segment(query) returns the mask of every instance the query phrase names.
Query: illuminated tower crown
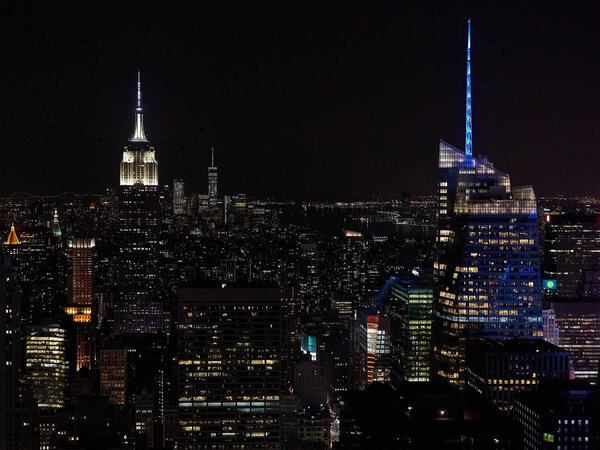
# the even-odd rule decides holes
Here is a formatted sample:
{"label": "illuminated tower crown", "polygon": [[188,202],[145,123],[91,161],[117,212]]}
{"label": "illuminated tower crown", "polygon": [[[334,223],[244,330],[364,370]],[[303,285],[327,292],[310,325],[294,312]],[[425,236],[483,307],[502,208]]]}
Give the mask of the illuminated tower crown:
{"label": "illuminated tower crown", "polygon": [[11,229],[10,233],[6,242],[7,245],[16,245],[20,244],[20,240],[19,240],[17,235],[15,229],[14,225],[11,225]]}
{"label": "illuminated tower crown", "polygon": [[155,150],[150,144],[145,134],[143,123],[143,113],[141,103],[141,82],[140,73],[138,70],[137,89],[137,103],[135,111],[135,122],[133,135],[129,138],[129,143],[124,149],[122,161],[120,165],[120,186],[127,186],[139,184],[146,186],[158,186],[158,164],[155,157]]}

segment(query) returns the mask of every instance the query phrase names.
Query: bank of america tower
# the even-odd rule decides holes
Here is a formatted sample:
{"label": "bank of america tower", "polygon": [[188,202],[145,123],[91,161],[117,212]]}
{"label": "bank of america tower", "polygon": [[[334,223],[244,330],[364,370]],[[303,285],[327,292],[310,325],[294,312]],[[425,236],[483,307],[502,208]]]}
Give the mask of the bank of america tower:
{"label": "bank of america tower", "polygon": [[436,239],[434,321],[433,376],[464,387],[465,339],[483,337],[494,339],[523,338],[542,338],[540,266],[538,247],[538,227],[535,195],[532,187],[511,187],[510,176],[497,169],[485,158],[475,158],[472,151],[470,30],[472,25],[469,20],[468,29],[467,60],[466,138],[465,152],[441,141],[439,147],[437,202],[438,225]]}

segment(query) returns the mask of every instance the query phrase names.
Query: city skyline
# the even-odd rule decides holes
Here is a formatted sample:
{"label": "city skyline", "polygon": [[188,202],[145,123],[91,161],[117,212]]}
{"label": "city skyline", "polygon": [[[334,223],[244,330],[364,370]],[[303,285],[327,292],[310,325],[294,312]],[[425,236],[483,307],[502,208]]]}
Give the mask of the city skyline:
{"label": "city skyline", "polygon": [[[576,87],[586,86],[581,67],[563,67],[561,53],[576,41],[562,28],[562,45],[545,54],[558,37],[546,27],[555,18],[552,4],[530,21],[535,8],[499,5],[405,8],[399,4],[265,3],[204,3],[160,15],[150,4],[92,10],[66,27],[54,26],[79,15],[84,10],[36,9],[18,46],[26,57],[4,74],[15,74],[38,68],[3,91],[27,106],[23,111],[9,106],[7,150],[0,183],[0,281],[0,448],[10,450],[141,449],[164,450],[208,449],[319,450],[447,448],[558,449],[600,448],[600,195],[572,196],[567,185],[577,178],[581,190],[595,158],[593,151],[583,166],[573,156],[586,137],[562,142],[574,120],[590,120],[544,106],[580,100]],[[32,195],[46,186],[61,186],[61,195]],[[3,196],[2,185],[23,184],[21,191]],[[539,61],[552,61],[554,69],[539,77]],[[565,68],[573,90],[557,82]],[[569,165],[561,163],[560,144],[569,152]],[[546,185],[561,195],[540,196]],[[565,127],[543,127],[560,117]],[[44,14],[44,24],[29,29]],[[557,168],[560,176],[545,178]]]}
{"label": "city skyline", "polygon": [[[555,3],[541,11],[533,6],[491,4],[472,8],[464,4],[440,7],[424,6],[407,10],[384,2],[373,8],[340,8],[331,4],[312,8],[296,3],[287,8],[267,2],[256,7],[200,5],[185,19],[174,20],[149,6],[116,10],[109,7],[86,15],[82,9],[14,10],[8,15],[26,26],[9,29],[11,46],[3,100],[7,133],[6,156],[14,163],[3,167],[0,191],[6,194],[25,189],[40,194],[88,190],[99,192],[118,183],[114,178],[114,157],[130,133],[136,71],[143,71],[146,129],[161,154],[162,183],[181,177],[194,191],[205,192],[204,172],[209,164],[212,146],[218,154],[221,187],[227,192],[247,192],[252,195],[362,198],[394,192],[434,193],[435,179],[428,169],[435,163],[438,138],[462,148],[464,126],[456,119],[464,110],[465,20],[473,18],[473,88],[474,156],[487,155],[502,170],[510,170],[516,184],[532,183],[540,195],[555,193],[594,194],[595,152],[586,152],[586,163],[572,160],[571,155],[594,147],[593,121],[596,102],[594,50],[597,38],[590,33],[595,11],[566,10]],[[567,163],[579,174],[577,187],[567,177],[557,178]],[[26,160],[17,156],[31,147],[37,156]],[[561,25],[560,38],[549,31]],[[590,12],[579,21],[580,12]],[[117,29],[113,36],[103,31]],[[539,164],[549,158],[554,164]]]}

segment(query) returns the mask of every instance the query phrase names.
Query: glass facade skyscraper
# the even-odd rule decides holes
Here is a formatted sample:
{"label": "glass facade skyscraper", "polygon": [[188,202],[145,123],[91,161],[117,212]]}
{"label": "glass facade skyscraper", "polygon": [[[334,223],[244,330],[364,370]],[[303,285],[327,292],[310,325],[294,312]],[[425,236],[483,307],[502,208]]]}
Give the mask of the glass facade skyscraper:
{"label": "glass facade skyscraper", "polygon": [[543,338],[543,331],[538,226],[535,194],[531,186],[512,189],[509,175],[500,171],[486,158],[475,158],[472,151],[471,94],[471,24],[469,19],[467,54],[466,148],[464,152],[440,140],[438,170],[436,255],[434,263],[434,318],[432,375],[464,388],[465,340],[471,338],[505,339],[510,338]]}
{"label": "glass facade skyscraper", "polygon": [[392,381],[430,381],[430,364],[433,290],[431,284],[419,277],[405,277],[403,278],[394,278],[390,286],[390,298],[387,304],[387,313],[391,322],[392,374]]}
{"label": "glass facade skyscraper", "polygon": [[542,317],[540,267],[538,243],[538,228],[535,195],[531,187],[511,188],[509,175],[498,170],[486,159],[476,159],[442,141],[439,151],[438,192],[438,227],[436,239],[436,260],[434,266],[436,285],[434,305],[434,375],[463,386],[464,356],[465,338],[484,337],[494,339],[542,337]]}

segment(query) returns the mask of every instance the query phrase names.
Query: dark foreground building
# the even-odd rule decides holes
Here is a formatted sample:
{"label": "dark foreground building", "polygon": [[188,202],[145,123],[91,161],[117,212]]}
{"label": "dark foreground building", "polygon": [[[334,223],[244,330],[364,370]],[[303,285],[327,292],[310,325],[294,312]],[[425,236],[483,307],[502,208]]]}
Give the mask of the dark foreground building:
{"label": "dark foreground building", "polygon": [[515,339],[507,340],[473,339],[466,342],[466,379],[467,389],[481,396],[485,401],[501,410],[507,411],[511,409],[515,399],[520,393],[538,390],[540,381],[545,380],[568,380],[570,375],[570,363],[569,352],[544,340],[523,340]]}
{"label": "dark foreground building", "polygon": [[279,419],[280,353],[281,344],[280,323],[280,290],[275,288],[245,287],[227,287],[216,288],[181,289],[178,294],[178,405],[180,432],[178,438],[178,449],[196,449],[200,448],[223,449],[251,448],[272,449],[279,448]]}
{"label": "dark foreground building", "polygon": [[533,392],[525,394],[515,401],[514,416],[521,430],[522,448],[527,450],[548,449],[565,449],[589,450],[599,448],[598,422],[600,407],[598,392],[585,382],[577,380],[569,382],[552,383],[546,386],[539,392]]}

